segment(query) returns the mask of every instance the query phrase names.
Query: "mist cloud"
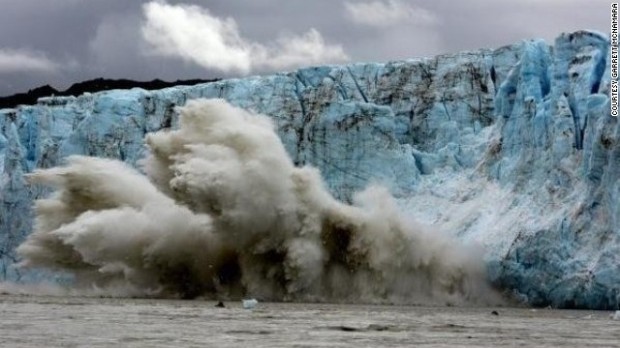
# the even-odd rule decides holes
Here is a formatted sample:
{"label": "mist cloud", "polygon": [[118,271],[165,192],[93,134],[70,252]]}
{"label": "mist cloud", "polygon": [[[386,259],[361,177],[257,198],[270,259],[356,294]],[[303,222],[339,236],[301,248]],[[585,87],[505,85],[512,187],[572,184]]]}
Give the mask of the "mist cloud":
{"label": "mist cloud", "polygon": [[28,72],[51,73],[57,71],[59,67],[57,64],[48,58],[43,53],[21,49],[0,48],[0,74],[5,73]]}
{"label": "mist cloud", "polygon": [[438,18],[431,12],[418,6],[399,0],[388,0],[386,1],[374,1],[370,2],[350,1],[345,2],[345,13],[350,20],[359,24],[377,27],[385,27],[398,25],[407,22],[413,25],[429,25],[438,23]]}

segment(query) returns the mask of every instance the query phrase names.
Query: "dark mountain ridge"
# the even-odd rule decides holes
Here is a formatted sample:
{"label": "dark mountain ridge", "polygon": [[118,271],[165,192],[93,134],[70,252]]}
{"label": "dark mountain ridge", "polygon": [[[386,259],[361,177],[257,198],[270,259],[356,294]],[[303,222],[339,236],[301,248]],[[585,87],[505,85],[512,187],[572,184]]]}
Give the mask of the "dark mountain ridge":
{"label": "dark mountain ridge", "polygon": [[73,84],[66,90],[60,91],[49,85],[46,85],[32,89],[25,93],[20,93],[9,96],[0,97],[0,109],[5,108],[13,108],[19,105],[25,105],[36,104],[37,100],[42,97],[52,96],[78,96],[84,93],[88,92],[92,93],[102,91],[116,89],[129,89],[137,87],[149,90],[155,90],[180,85],[193,85],[210,82],[218,81],[220,79],[202,79],[180,80],[169,82],[158,79],[150,81],[137,81],[126,79],[113,79],[98,78]]}

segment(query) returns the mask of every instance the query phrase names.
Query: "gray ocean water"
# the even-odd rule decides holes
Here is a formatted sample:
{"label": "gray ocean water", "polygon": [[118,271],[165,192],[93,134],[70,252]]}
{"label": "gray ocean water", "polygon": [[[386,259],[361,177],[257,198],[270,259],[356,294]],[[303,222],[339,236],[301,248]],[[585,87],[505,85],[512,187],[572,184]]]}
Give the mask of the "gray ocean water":
{"label": "gray ocean water", "polygon": [[243,309],[240,302],[226,303],[226,308],[216,308],[214,302],[194,300],[190,301],[1,295],[0,300],[0,347],[286,347],[545,347],[620,347],[620,322],[610,319],[611,312],[597,311],[575,311],[517,308],[472,308],[277,303],[261,303],[253,310]]}

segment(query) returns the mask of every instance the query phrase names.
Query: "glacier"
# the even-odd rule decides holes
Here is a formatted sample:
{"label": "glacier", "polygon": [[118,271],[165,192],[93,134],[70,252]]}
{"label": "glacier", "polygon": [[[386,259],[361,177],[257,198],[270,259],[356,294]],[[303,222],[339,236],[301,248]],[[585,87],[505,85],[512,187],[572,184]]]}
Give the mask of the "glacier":
{"label": "glacier", "polygon": [[35,105],[0,110],[0,201],[0,280],[19,280],[29,276],[13,265],[18,261],[14,250],[32,230],[32,201],[49,194],[49,189],[27,184],[23,176],[37,168],[49,168],[63,163],[65,157],[75,154],[119,159],[134,165],[144,156],[144,134],[176,126],[179,118],[174,108],[196,98],[222,98],[236,106],[272,117],[287,151],[296,165],[310,164],[319,168],[333,195],[348,203],[353,193],[372,183],[387,185],[405,211],[419,221],[442,229],[462,240],[482,243],[491,281],[532,305],[574,308],[618,309],[620,305],[620,129],[617,118],[610,117],[610,67],[608,35],[590,31],[561,34],[552,45],[540,40],[528,40],[504,47],[393,62],[312,67],[289,72],[149,91],[139,89],[110,91],[71,97],[45,97]]}

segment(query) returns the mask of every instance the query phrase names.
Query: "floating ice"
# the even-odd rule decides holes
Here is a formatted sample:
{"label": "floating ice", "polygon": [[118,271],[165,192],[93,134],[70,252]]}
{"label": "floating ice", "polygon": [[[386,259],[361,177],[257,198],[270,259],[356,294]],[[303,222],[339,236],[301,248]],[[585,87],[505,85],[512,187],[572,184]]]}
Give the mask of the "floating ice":
{"label": "floating ice", "polygon": [[242,305],[244,309],[253,309],[257,306],[258,302],[256,299],[243,299],[242,301]]}

